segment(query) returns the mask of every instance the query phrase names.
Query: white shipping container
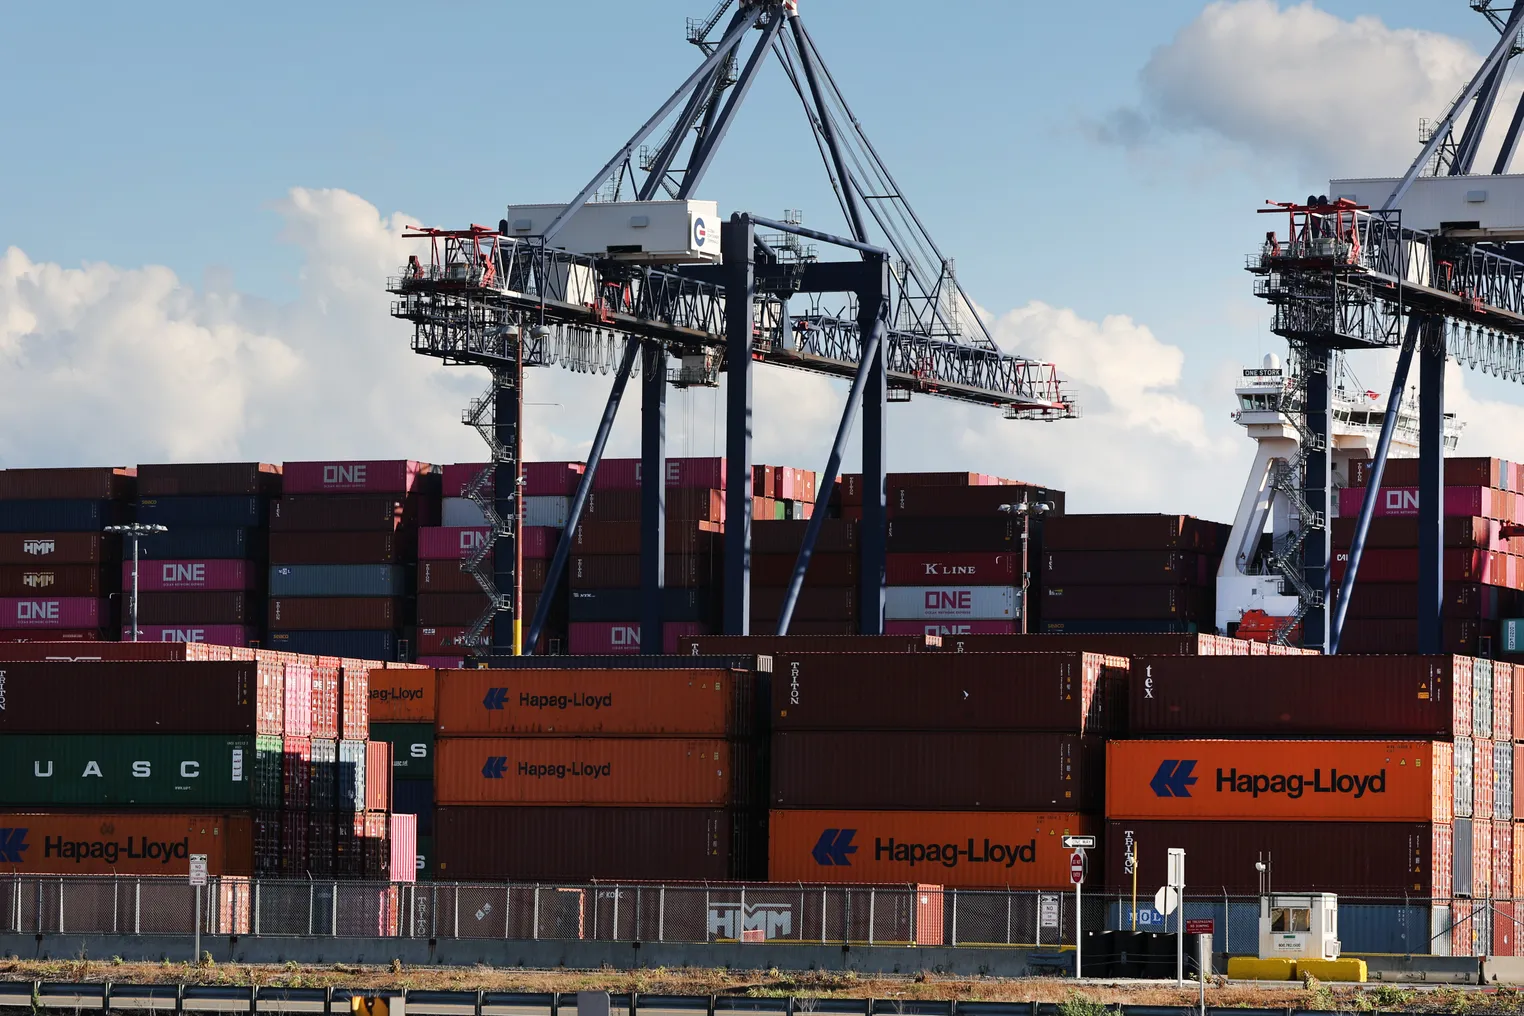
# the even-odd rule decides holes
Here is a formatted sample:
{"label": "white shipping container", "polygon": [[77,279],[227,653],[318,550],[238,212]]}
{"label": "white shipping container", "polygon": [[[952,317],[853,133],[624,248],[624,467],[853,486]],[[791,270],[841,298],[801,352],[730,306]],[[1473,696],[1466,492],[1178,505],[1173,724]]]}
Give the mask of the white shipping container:
{"label": "white shipping container", "polygon": [[[530,496],[524,498],[524,525],[557,528],[564,528],[569,512],[570,498],[565,496]],[[477,503],[465,498],[444,498],[442,508],[443,525],[449,527],[480,527],[488,524]]]}
{"label": "white shipping container", "polygon": [[[582,254],[604,256],[644,263],[689,263],[712,262],[720,260],[720,219],[717,202],[697,200],[670,200],[664,201],[590,202],[571,215],[550,242],[549,246]],[[506,217],[509,235],[527,237],[542,234],[563,211],[566,205],[528,204],[508,206]]]}
{"label": "white shipping container", "polygon": [[957,618],[975,620],[1010,619],[1020,617],[1020,592],[1012,586],[939,585],[935,586],[898,586],[885,588],[886,620],[914,620],[944,618]]}
{"label": "white shipping container", "polygon": [[449,527],[481,527],[487,525],[486,519],[476,503],[468,498],[444,498],[442,502],[442,525]]}

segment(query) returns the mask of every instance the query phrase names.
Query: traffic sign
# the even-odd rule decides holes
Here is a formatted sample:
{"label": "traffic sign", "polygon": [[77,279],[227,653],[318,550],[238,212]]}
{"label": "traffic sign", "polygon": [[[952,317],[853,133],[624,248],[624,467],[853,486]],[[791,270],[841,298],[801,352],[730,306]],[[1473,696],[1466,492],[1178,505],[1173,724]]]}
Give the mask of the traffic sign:
{"label": "traffic sign", "polygon": [[1071,872],[1071,881],[1076,884],[1082,883],[1084,879],[1085,869],[1085,865],[1084,854],[1080,851],[1076,850],[1071,856],[1070,870]]}
{"label": "traffic sign", "polygon": [[1155,908],[1160,914],[1167,915],[1172,914],[1177,908],[1179,901],[1179,892],[1172,887],[1167,886],[1158,890],[1154,898]]}
{"label": "traffic sign", "polygon": [[1188,919],[1185,923],[1186,934],[1213,934],[1215,924],[1214,919]]}
{"label": "traffic sign", "polygon": [[1097,845],[1097,838],[1092,835],[1067,835],[1062,838],[1062,845],[1066,848],[1074,850],[1094,849]]}
{"label": "traffic sign", "polygon": [[189,858],[189,885],[197,887],[207,886],[208,881],[208,873],[207,854],[191,854]]}
{"label": "traffic sign", "polygon": [[1060,925],[1060,907],[1058,894],[1039,894],[1039,927],[1047,929],[1058,929]]}

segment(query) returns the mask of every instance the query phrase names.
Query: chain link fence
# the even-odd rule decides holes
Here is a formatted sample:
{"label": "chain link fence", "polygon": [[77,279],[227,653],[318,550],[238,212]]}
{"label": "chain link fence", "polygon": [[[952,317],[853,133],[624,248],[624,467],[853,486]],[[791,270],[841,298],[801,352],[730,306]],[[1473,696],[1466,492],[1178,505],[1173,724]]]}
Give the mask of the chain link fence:
{"label": "chain link fence", "polygon": [[[932,886],[627,884],[603,883],[573,885],[275,880],[224,877],[210,879],[201,896],[201,934],[214,936],[359,937],[703,943],[712,942],[789,942],[802,944],[1053,948],[1072,946],[1076,931],[1076,897],[1072,891],[956,890]],[[183,878],[15,877],[0,880],[0,931],[25,934],[190,935],[196,923],[197,893]],[[1498,941],[1513,942],[1518,922],[1513,901],[1344,897],[1339,900],[1339,936],[1346,952],[1473,955],[1499,954]],[[1078,905],[1082,930],[1175,933],[1182,920],[1213,920],[1215,950],[1250,955],[1259,951],[1259,897],[1188,895],[1176,913],[1161,916],[1150,899],[1085,892]]]}

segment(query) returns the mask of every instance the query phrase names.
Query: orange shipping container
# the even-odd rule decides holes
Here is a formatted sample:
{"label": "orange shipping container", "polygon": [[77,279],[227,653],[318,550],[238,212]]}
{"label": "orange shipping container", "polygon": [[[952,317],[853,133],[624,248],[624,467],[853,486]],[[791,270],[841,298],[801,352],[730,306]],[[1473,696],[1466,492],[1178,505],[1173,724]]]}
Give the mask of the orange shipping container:
{"label": "orange shipping container", "polygon": [[442,736],[493,734],[565,734],[726,736],[750,731],[751,675],[715,669],[645,670],[461,670],[440,672],[436,730]]}
{"label": "orange shipping container", "polygon": [[[776,882],[935,883],[951,888],[1009,887],[1032,888],[1069,888],[1070,852],[1062,846],[1062,836],[1099,831],[1089,817],[1068,813],[825,811],[773,810],[769,821],[769,879]],[[1101,853],[1091,853],[1091,864],[1098,863]]]}
{"label": "orange shipping container", "polygon": [[1197,819],[1451,822],[1453,746],[1446,742],[1191,740],[1187,741],[1114,741],[1107,744],[1106,809],[1109,819]]}
{"label": "orange shipping container", "polygon": [[435,803],[440,806],[536,804],[711,807],[746,802],[736,789],[744,784],[732,767],[732,745],[722,740],[576,738],[477,738],[443,738],[435,743]]}
{"label": "orange shipping container", "polygon": [[375,668],[370,670],[369,687],[369,715],[372,722],[431,722],[436,718],[437,671],[430,669],[385,669]]}
{"label": "orange shipping container", "polygon": [[190,854],[206,854],[209,875],[253,875],[254,832],[252,818],[245,816],[108,813],[12,813],[0,814],[0,875],[55,874],[88,875],[164,875],[188,877]]}

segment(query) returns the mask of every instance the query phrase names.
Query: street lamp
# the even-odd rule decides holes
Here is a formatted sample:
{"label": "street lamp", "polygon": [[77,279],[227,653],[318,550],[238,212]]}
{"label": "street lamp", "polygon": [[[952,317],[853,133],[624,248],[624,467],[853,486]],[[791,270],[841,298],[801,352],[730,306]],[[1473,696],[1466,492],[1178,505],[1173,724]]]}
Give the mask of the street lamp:
{"label": "street lamp", "polygon": [[1028,633],[1029,595],[1030,580],[1029,551],[1030,524],[1032,516],[1041,516],[1053,510],[1055,505],[1051,502],[1039,501],[1035,502],[1025,498],[1019,503],[999,505],[998,510],[1003,513],[1020,515],[1023,521],[1022,538],[1022,563],[1021,582],[1022,600],[1020,612],[1020,629],[1022,634]]}
{"label": "street lamp", "polygon": [[159,524],[132,523],[134,524],[114,525],[105,527],[103,532],[131,535],[133,547],[133,574],[131,604],[132,642],[139,642],[138,610],[139,598],[139,538],[168,532],[168,527]]}

